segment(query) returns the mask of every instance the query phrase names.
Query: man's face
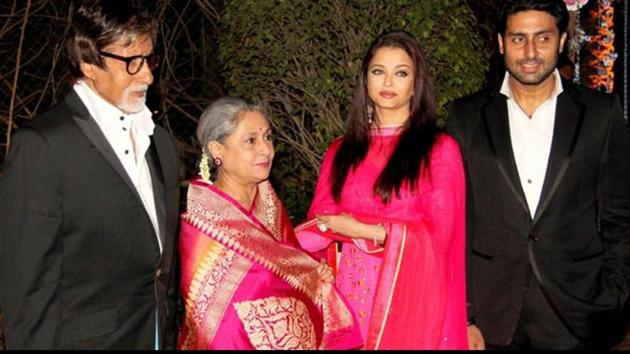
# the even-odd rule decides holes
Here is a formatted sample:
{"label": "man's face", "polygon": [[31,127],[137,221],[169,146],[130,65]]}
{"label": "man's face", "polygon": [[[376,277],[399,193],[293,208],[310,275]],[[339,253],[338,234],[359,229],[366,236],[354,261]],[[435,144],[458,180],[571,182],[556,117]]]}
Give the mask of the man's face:
{"label": "man's face", "polygon": [[560,34],[553,16],[543,11],[530,10],[516,13],[508,17],[505,33],[505,39],[500,33],[498,36],[500,53],[504,55],[505,64],[510,74],[515,80],[524,85],[539,85],[549,78],[555,68],[566,39],[566,33]]}
{"label": "man's face", "polygon": [[[101,57],[105,62],[105,68],[100,68],[95,65],[82,63],[81,67],[84,74],[85,82],[104,99],[121,110],[126,113],[135,113],[139,112],[144,108],[146,99],[146,93],[153,80],[153,76],[145,60],[140,71],[133,75],[129,74],[126,69],[126,62],[108,57]],[[125,46],[126,38],[122,38],[111,45],[103,49],[103,51],[120,56],[125,57],[140,55],[148,55],[152,53],[153,49],[152,40],[147,36],[139,36],[131,45]]]}

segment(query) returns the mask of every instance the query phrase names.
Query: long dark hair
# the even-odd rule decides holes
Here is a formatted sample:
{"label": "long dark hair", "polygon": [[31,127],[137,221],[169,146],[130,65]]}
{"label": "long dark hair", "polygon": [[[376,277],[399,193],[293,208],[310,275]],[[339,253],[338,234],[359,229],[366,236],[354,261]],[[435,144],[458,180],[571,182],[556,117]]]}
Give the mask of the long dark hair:
{"label": "long dark hair", "polygon": [[[400,189],[406,184],[413,192],[420,177],[421,171],[428,174],[430,154],[438,132],[434,94],[434,86],[427,63],[419,42],[413,35],[403,31],[394,31],[379,36],[371,46],[364,58],[360,70],[357,75],[352,108],[346,133],[334,158],[330,182],[333,199],[339,203],[344,184],[350,169],[356,168],[366,157],[371,138],[367,104],[372,104],[367,90],[367,79],[369,64],[378,49],[384,47],[402,49],[408,54],[414,64],[414,91],[410,104],[410,116],[403,127],[396,146],[387,163],[373,186],[373,194],[379,196],[386,203],[390,201],[393,194],[400,198]],[[376,125],[381,124],[375,118]]]}

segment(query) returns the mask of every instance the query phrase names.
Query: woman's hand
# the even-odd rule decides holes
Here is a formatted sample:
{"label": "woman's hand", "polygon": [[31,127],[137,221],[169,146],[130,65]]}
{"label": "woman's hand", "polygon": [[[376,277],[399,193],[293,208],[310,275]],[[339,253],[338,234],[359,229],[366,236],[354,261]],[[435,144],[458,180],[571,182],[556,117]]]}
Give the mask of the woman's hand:
{"label": "woman's hand", "polygon": [[335,233],[351,238],[357,238],[375,241],[382,244],[385,240],[386,236],[386,229],[380,224],[366,224],[358,221],[353,217],[346,213],[342,213],[335,215],[316,215],[316,219],[318,220],[318,228],[323,232],[329,230]]}
{"label": "woman's hand", "polygon": [[318,274],[325,283],[330,283],[334,281],[334,275],[331,267],[327,264],[325,259],[322,259],[317,269]]}
{"label": "woman's hand", "polygon": [[348,237],[353,238],[357,237],[355,230],[359,222],[350,215],[346,213],[342,213],[337,215],[316,215],[316,219],[318,220],[318,226],[322,231],[326,229],[338,234]]}

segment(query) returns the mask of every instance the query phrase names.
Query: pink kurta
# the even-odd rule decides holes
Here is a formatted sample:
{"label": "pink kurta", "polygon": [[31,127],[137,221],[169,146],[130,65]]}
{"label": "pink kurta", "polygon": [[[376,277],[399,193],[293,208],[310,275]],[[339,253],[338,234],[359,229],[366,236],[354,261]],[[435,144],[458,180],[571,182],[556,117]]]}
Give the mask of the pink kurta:
{"label": "pink kurta", "polygon": [[[336,284],[351,306],[359,323],[367,349],[467,349],[464,261],[465,231],[465,182],[460,152],[456,141],[445,134],[439,135],[430,156],[430,174],[423,174],[414,193],[407,188],[402,189],[400,198],[395,197],[387,204],[372,194],[373,186],[394,148],[400,132],[398,128],[372,129],[372,140],[365,160],[354,170],[349,172],[339,204],[333,200],[329,183],[333,159],[341,143],[341,139],[334,141],[325,155],[312,204],[308,214],[310,220],[317,214],[349,213],[361,221],[373,224],[381,223],[388,231],[385,246],[378,248],[369,241],[346,239],[342,244]],[[297,234],[304,248],[312,252],[324,249],[331,244],[330,238],[321,237],[315,226]]]}

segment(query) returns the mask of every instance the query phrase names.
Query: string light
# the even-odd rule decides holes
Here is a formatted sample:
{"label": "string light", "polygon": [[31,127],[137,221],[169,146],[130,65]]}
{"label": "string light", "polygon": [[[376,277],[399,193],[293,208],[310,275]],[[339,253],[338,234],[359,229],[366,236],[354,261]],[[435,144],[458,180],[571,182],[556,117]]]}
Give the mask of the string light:
{"label": "string light", "polygon": [[575,23],[574,33],[568,44],[570,52],[574,53],[574,57],[572,59],[574,63],[573,78],[573,82],[576,84],[580,84],[581,80],[580,74],[581,70],[581,60],[580,56],[582,47],[585,42],[588,41],[588,37],[581,25],[580,17],[581,17],[580,9],[589,1],[587,0],[564,0],[567,7],[567,10],[574,13]]}
{"label": "string light", "polygon": [[595,21],[597,30],[596,34],[588,36],[588,42],[591,49],[592,59],[588,60],[587,64],[592,69],[592,73],[588,75],[588,83],[589,87],[611,93],[614,87],[614,63],[617,56],[615,52],[614,40],[615,38],[614,29],[614,8],[611,0],[600,0],[597,7],[590,11],[589,16]]}

